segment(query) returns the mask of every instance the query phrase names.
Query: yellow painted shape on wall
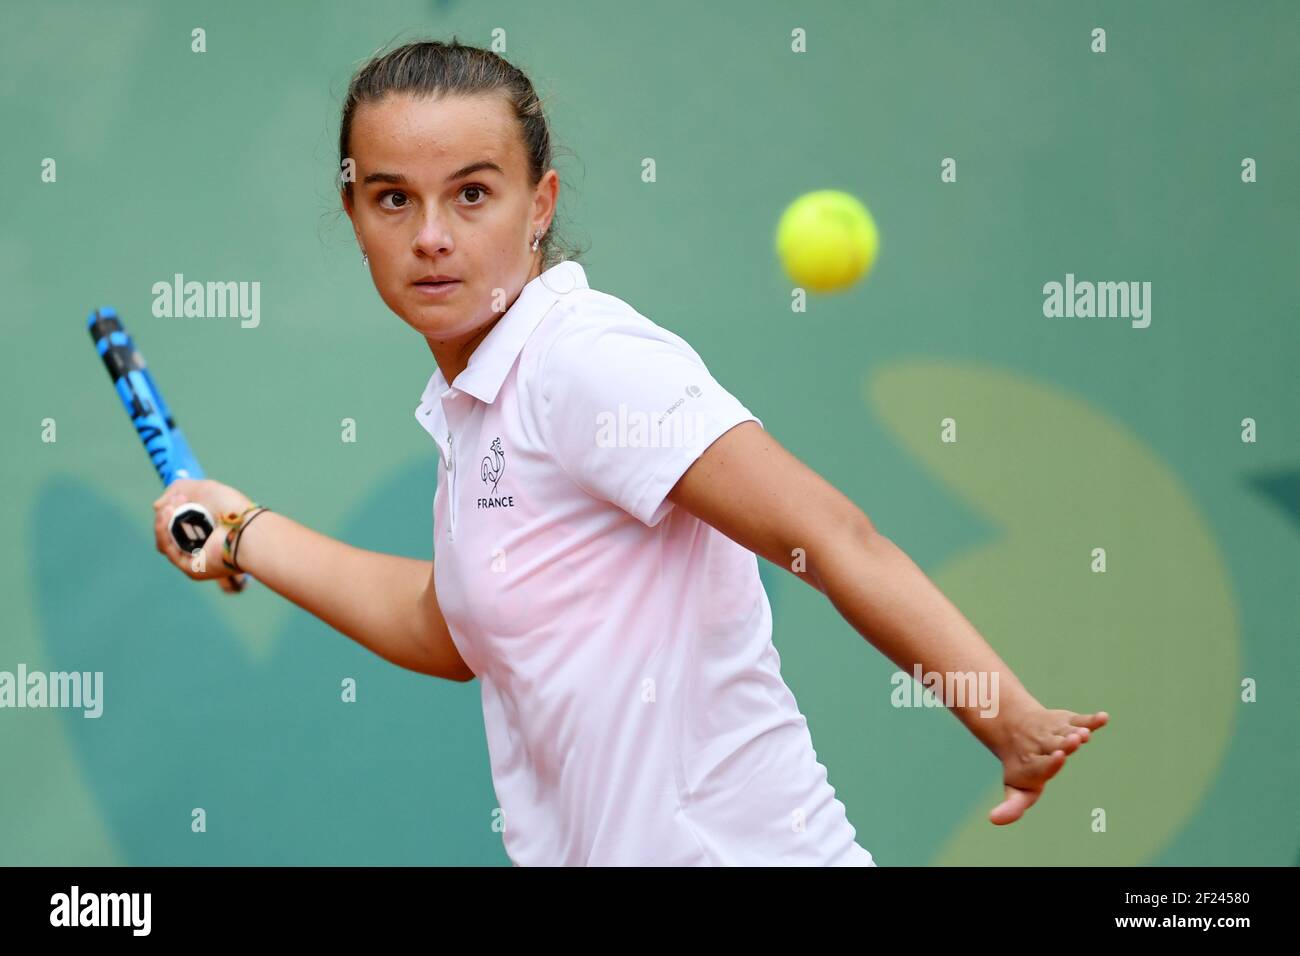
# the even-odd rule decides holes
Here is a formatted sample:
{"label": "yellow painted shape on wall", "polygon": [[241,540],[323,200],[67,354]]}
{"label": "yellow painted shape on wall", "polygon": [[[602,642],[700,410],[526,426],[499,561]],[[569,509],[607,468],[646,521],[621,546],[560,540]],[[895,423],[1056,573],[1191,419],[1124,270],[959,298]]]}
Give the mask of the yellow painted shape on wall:
{"label": "yellow painted shape on wall", "polygon": [[[993,528],[986,545],[944,561],[930,575],[975,625],[1040,702],[1050,708],[1109,712],[1112,722],[1079,750],[1020,822],[1001,828],[988,823],[987,813],[1002,797],[1002,787],[991,785],[932,862],[942,865],[1125,865],[1149,862],[1165,848],[1197,808],[1224,759],[1240,698],[1239,629],[1227,569],[1204,516],[1174,468],[1127,426],[1076,395],[1027,376],[972,363],[894,364],[869,381],[866,399],[900,444],[943,486]],[[941,420],[956,420],[957,442],[941,443]],[[1093,548],[1105,548],[1107,571],[1091,571]],[[1091,829],[1096,807],[1106,813],[1106,833]]]}

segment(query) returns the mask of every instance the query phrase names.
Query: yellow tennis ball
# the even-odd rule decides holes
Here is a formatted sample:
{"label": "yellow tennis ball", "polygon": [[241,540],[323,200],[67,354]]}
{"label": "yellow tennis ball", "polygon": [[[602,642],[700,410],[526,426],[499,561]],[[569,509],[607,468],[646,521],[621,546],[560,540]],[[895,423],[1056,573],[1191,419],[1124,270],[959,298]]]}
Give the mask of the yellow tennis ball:
{"label": "yellow tennis ball", "polygon": [[837,190],[821,190],[804,194],[789,205],[780,218],[776,232],[777,253],[789,277],[798,285],[815,292],[830,292],[846,288],[865,276],[874,262],[879,242],[876,226],[868,209],[853,195]]}

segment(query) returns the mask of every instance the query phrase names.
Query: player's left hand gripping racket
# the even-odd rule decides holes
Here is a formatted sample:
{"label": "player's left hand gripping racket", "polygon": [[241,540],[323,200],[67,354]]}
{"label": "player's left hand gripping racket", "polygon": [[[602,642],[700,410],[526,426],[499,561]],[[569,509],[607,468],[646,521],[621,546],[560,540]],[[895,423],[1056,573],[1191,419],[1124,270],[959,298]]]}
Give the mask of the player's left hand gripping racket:
{"label": "player's left hand gripping racket", "polygon": [[[205,475],[169,410],[143,359],[113,307],[102,307],[91,312],[88,319],[88,328],[97,351],[103,360],[117,392],[165,488],[180,478],[203,479]],[[216,526],[213,517],[205,507],[196,502],[186,502],[177,507],[170,522],[169,531],[178,548],[186,554],[202,548]],[[247,579],[242,575],[234,575],[222,586],[233,591],[241,590]]]}

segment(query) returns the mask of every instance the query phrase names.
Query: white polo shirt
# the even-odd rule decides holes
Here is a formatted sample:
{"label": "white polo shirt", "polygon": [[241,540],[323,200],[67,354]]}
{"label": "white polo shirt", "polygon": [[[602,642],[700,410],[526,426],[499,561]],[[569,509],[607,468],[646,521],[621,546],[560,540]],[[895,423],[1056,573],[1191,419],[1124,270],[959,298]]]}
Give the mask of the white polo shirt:
{"label": "white polo shirt", "polygon": [[442,452],[434,501],[435,579],[438,601],[458,650],[479,679],[493,782],[503,819],[504,848],[515,865],[873,865],[815,755],[805,719],[780,674],[769,606],[754,554],[665,498],[685,470],[715,439],[740,422],[758,419],[716,382],[691,346],[615,297],[589,288],[582,266],[566,259],[528,283],[449,388],[440,369],[431,376],[415,414]]}

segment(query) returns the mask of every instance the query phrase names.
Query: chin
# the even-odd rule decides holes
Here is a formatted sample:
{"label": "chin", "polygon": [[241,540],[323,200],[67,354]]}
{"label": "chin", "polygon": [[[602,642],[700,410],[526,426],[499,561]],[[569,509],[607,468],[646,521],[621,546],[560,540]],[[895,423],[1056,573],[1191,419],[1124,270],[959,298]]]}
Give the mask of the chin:
{"label": "chin", "polygon": [[402,314],[403,321],[416,331],[427,338],[442,341],[471,335],[481,327],[482,321],[467,320],[459,313],[450,313],[445,305],[429,305],[412,313]]}

